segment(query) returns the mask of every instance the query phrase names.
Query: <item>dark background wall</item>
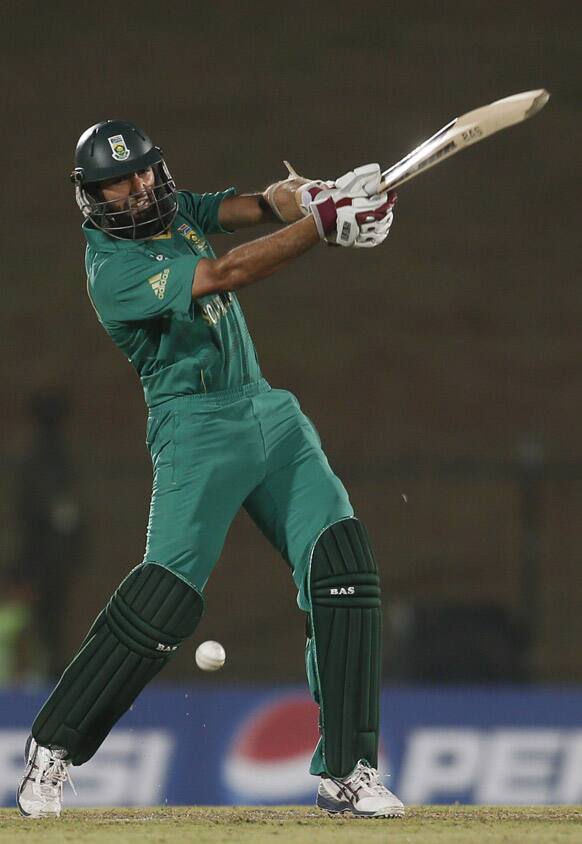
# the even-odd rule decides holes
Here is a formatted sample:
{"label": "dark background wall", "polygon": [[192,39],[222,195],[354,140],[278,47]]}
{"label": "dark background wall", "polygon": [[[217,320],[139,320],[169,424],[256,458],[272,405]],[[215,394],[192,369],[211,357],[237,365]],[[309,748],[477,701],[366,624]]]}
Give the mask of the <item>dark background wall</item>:
{"label": "dark background wall", "polygon": [[[283,157],[305,175],[331,177],[371,159],[389,165],[455,115],[516,91],[546,86],[554,96],[542,115],[463,154],[403,188],[388,244],[366,254],[319,249],[241,296],[266,375],[273,384],[293,389],[321,431],[324,445],[375,540],[392,621],[424,603],[494,604],[519,620],[528,608],[536,624],[526,663],[537,679],[581,679],[582,366],[580,254],[581,5],[573,2],[317,3],[35,3],[2,2],[1,52],[3,100],[2,325],[1,564],[13,559],[21,542],[14,511],[14,478],[30,440],[29,395],[40,388],[63,388],[73,401],[68,434],[89,526],[87,548],[66,614],[71,649],[124,572],[142,558],[151,472],[143,442],[145,415],[138,379],[98,325],[86,296],[80,219],[67,178],[77,137],[86,127],[109,116],[135,120],[162,146],[179,185],[202,191],[235,185],[242,191],[259,189],[283,174]],[[229,679],[298,679],[302,672],[303,625],[285,567],[245,517],[237,519],[211,585],[201,638],[220,638],[229,650]],[[513,461],[530,466],[538,460],[533,515]],[[174,676],[189,674],[191,654],[186,651],[174,667]],[[220,237],[213,243],[220,255],[240,239]]]}

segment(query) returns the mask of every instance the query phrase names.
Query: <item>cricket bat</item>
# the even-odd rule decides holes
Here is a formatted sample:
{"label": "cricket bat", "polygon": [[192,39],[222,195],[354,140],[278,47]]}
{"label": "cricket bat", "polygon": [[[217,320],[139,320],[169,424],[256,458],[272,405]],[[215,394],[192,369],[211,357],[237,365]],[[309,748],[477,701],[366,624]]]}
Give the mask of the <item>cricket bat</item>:
{"label": "cricket bat", "polygon": [[398,162],[382,172],[382,181],[378,189],[379,193],[399,186],[468,146],[484,139],[495,133],[532,117],[544,107],[550,96],[546,89],[539,89],[512,95],[471,111],[451,121]]}

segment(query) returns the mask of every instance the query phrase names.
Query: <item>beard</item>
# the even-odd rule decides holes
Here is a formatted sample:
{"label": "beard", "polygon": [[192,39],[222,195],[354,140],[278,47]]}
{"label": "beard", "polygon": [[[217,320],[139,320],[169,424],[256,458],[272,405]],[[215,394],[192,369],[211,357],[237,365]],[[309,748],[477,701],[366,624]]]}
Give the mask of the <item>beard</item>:
{"label": "beard", "polygon": [[130,195],[125,201],[119,211],[132,216],[137,219],[145,219],[155,204],[155,197],[153,188],[147,189],[138,194]]}
{"label": "beard", "polygon": [[107,230],[116,237],[131,239],[144,239],[160,233],[166,229],[173,219],[177,205],[174,194],[165,190],[165,188],[158,187],[147,189],[139,194],[131,195],[124,200],[116,210],[107,212]]}
{"label": "beard", "polygon": [[135,240],[143,240],[162,233],[170,226],[178,210],[178,203],[175,185],[166,167],[162,162],[154,165],[155,181],[150,187],[142,186],[142,190],[118,200],[105,200],[97,182],[94,186],[88,186],[86,195],[92,202],[91,214],[86,214],[95,226],[115,238]]}

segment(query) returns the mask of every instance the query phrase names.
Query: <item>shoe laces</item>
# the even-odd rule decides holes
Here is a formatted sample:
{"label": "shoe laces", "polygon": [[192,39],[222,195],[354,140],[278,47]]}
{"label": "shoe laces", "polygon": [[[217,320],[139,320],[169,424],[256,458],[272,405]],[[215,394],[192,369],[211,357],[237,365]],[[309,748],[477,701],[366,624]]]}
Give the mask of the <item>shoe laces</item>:
{"label": "shoe laces", "polygon": [[43,764],[45,760],[38,759],[36,764],[37,770],[35,777],[35,783],[42,796],[49,798],[54,797],[57,789],[60,793],[65,782],[69,782],[75,797],[77,794],[69,770],[69,765],[52,750],[43,748],[46,752],[48,756],[48,764]]}
{"label": "shoe laces", "polygon": [[344,780],[339,781],[343,786],[347,786],[356,796],[362,789],[371,794],[389,796],[391,793],[381,780],[381,777],[377,769],[372,767],[362,760],[357,763],[356,768],[352,774]]}

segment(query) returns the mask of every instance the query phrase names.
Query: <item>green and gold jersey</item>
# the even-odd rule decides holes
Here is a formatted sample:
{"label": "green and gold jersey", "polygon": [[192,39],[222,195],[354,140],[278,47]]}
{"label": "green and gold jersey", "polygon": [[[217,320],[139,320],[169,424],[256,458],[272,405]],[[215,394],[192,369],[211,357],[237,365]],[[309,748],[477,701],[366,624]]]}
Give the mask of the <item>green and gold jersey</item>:
{"label": "green and gold jersey", "polygon": [[114,239],[86,222],[82,227],[87,240],[86,263],[89,295],[102,325],[137,370],[142,383],[147,404],[153,406],[177,396],[226,390],[257,381],[261,375],[255,350],[240,306],[234,293],[223,293],[192,300],[192,282],[197,263],[202,258],[216,258],[205,234],[225,232],[218,222],[218,209],[223,199],[233,194],[234,188],[223,192],[200,194],[178,191],[178,213],[169,230],[162,235],[143,241]]}

